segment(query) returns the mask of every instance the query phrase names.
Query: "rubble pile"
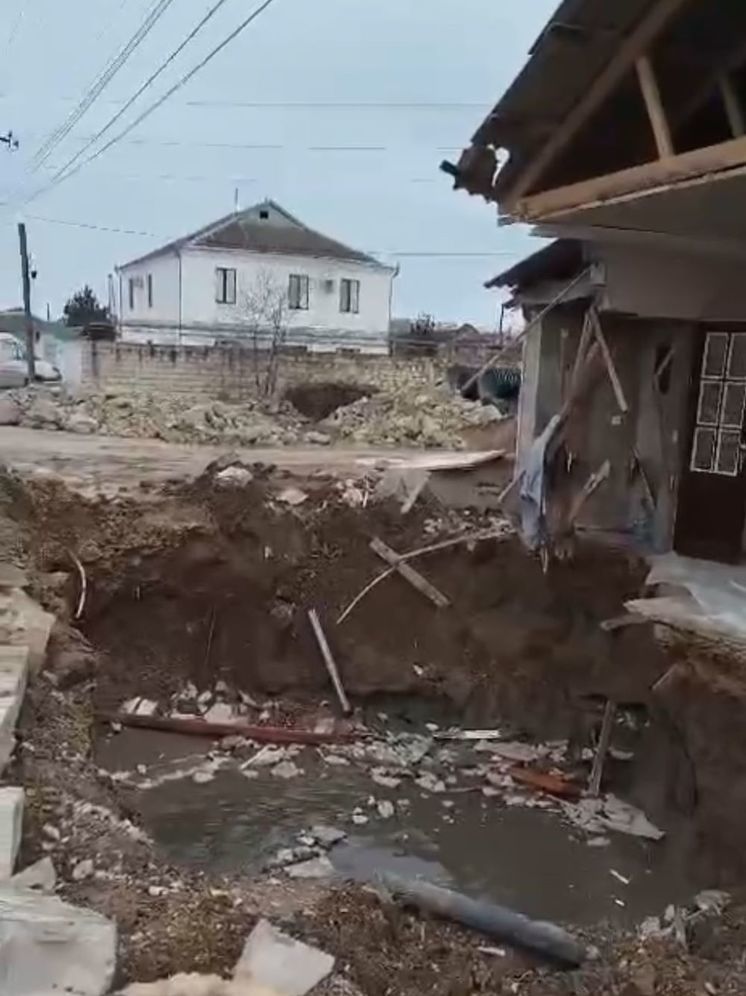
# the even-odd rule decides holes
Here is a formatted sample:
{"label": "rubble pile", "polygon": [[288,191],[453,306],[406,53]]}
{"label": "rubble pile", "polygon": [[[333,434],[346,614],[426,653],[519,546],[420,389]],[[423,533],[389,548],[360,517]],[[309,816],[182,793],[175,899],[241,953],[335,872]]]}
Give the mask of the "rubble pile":
{"label": "rubble pile", "polygon": [[57,388],[8,392],[0,401],[0,425],[19,425],[30,428],[127,437],[160,439],[168,442],[248,446],[328,445],[337,439],[371,445],[463,448],[462,431],[467,428],[488,425],[503,418],[496,408],[466,401],[443,387],[418,392],[384,391],[339,408],[319,424],[303,416],[287,400],[228,402],[218,400],[200,401],[181,395],[107,392],[74,397]]}
{"label": "rubble pile", "polygon": [[193,399],[181,396],[134,394],[128,395],[104,393],[73,399],[61,393],[18,392],[14,399],[19,408],[18,423],[29,428],[60,429],[76,433],[162,439],[169,442],[188,443],[252,445],[295,445],[305,443],[328,444],[331,438],[309,430],[310,426],[287,402],[269,403],[249,400],[240,404],[217,401],[194,403]]}
{"label": "rubble pile", "polygon": [[320,424],[344,438],[358,443],[453,448],[459,449],[465,446],[462,433],[465,428],[485,426],[502,420],[502,415],[496,407],[468,401],[442,387],[418,392],[381,392],[338,409]]}

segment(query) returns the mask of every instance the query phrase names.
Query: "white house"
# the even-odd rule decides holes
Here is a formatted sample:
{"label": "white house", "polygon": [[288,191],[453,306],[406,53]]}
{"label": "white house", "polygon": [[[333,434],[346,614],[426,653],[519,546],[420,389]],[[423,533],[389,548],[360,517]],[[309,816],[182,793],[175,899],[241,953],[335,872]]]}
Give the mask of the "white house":
{"label": "white house", "polygon": [[116,269],[119,283],[119,325],[122,338],[128,341],[209,344],[221,339],[235,341],[261,327],[263,337],[281,324],[286,343],[320,350],[347,347],[367,352],[386,351],[395,270],[304,225],[273,201],[267,200],[243,211],[237,212]]}

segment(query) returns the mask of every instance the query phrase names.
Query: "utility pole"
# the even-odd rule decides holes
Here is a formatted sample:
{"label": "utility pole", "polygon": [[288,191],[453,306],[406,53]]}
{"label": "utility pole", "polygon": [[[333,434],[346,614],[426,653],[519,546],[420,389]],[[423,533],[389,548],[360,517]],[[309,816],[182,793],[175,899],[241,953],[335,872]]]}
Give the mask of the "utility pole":
{"label": "utility pole", "polygon": [[26,228],[25,223],[19,221],[18,226],[19,241],[22,269],[23,297],[26,331],[26,347],[28,378],[29,385],[33,385],[35,381],[35,336],[31,306],[31,289]]}

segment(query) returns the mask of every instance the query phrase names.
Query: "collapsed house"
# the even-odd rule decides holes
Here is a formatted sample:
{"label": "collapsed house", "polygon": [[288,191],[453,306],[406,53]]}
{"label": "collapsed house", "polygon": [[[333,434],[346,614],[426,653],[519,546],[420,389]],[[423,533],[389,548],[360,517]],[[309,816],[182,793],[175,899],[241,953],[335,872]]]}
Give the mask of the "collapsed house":
{"label": "collapsed house", "polygon": [[746,45],[746,7],[730,1],[713,5],[703,0],[640,0],[602,4],[594,0],[565,0],[535,43],[525,68],[478,130],[456,165],[444,164],[457,186],[496,204],[504,221],[532,222],[536,234],[556,240],[487,284],[509,290],[528,318],[516,461],[524,495],[531,477],[544,534],[555,546],[578,523],[626,538],[637,547],[735,563],[745,550],[746,486],[743,437],[746,400],[746,289],[743,281],[746,181]]}

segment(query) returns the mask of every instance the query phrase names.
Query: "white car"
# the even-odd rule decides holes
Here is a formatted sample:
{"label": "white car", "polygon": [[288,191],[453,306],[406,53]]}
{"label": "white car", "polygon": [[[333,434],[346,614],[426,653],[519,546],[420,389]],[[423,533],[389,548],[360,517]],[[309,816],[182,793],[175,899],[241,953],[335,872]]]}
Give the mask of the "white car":
{"label": "white car", "polygon": [[[8,333],[0,333],[0,388],[14,388],[28,385],[28,376],[26,354],[24,347],[14,336]],[[52,364],[37,355],[35,359],[35,380],[45,382],[57,382],[62,379],[60,371]]]}

